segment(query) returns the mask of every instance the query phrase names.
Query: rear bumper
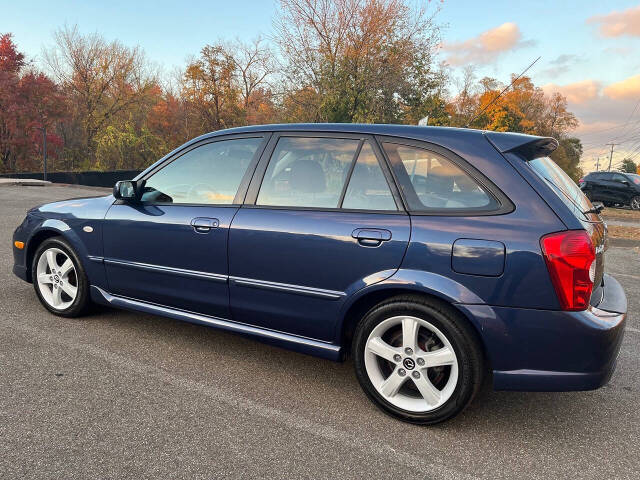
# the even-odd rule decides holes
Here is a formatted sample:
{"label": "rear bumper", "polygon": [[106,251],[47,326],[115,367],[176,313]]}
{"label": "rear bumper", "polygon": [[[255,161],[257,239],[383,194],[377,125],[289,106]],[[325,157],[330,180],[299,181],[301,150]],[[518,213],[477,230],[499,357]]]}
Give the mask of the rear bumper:
{"label": "rear bumper", "polygon": [[470,305],[464,306],[469,315],[480,316],[483,327],[482,337],[493,369],[493,381],[495,390],[555,391],[590,390],[598,388],[607,383],[613,373],[624,334],[627,306],[627,300],[621,285],[611,276],[605,274],[603,297],[597,306],[581,312],[565,312]]}

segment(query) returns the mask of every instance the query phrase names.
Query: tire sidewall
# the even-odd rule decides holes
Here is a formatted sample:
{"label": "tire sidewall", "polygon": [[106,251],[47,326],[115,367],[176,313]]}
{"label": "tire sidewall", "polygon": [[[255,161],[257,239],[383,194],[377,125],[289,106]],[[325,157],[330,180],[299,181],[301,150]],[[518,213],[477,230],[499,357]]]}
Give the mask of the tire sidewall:
{"label": "tire sidewall", "polygon": [[[430,305],[421,303],[412,303],[399,301],[381,305],[371,310],[361,321],[353,340],[354,364],[358,380],[368,397],[387,414],[407,422],[421,424],[433,424],[442,422],[456,415],[468,405],[477,391],[482,375],[482,359],[474,342],[465,328],[449,316],[447,312]],[[423,413],[411,412],[395,406],[380,395],[370,380],[366,371],[364,359],[366,343],[371,332],[382,320],[401,315],[415,316],[429,322],[443,333],[452,345],[458,361],[458,381],[453,393],[446,403],[436,409]]]}
{"label": "tire sidewall", "polygon": [[[53,237],[44,241],[37,249],[34,255],[31,270],[34,289],[38,298],[43,306],[53,314],[66,317],[72,317],[77,316],[84,312],[88,301],[88,282],[84,268],[79,258],[73,249],[68,243],[60,237]],[[74,265],[78,286],[78,292],[74,301],[70,306],[63,310],[57,309],[48,304],[41,294],[37,278],[37,264],[44,251],[50,248],[57,248],[63,251],[70,258]]]}

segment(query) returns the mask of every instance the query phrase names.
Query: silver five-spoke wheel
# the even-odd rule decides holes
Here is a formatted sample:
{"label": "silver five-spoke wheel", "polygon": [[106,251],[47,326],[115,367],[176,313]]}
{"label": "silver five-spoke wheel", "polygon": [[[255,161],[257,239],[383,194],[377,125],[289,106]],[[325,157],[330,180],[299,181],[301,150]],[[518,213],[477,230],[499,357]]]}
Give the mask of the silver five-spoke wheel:
{"label": "silver five-spoke wheel", "polygon": [[65,252],[59,248],[51,247],[42,252],[37,262],[36,271],[38,287],[43,300],[50,306],[57,310],[64,310],[70,307],[75,300],[78,293],[78,277],[73,262]]}
{"label": "silver five-spoke wheel", "polygon": [[426,320],[411,316],[394,316],[379,323],[371,332],[366,342],[364,361],[367,374],[374,388],[389,402],[398,408],[411,412],[422,413],[434,410],[446,403],[455,390],[458,379],[458,360],[450,342],[440,330]]}

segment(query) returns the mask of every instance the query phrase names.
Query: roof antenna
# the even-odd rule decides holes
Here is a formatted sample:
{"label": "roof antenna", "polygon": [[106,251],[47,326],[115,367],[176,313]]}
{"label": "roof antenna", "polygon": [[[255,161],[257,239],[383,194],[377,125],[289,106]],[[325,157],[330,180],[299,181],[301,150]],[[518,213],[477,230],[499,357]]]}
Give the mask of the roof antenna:
{"label": "roof antenna", "polygon": [[500,92],[498,96],[497,96],[491,101],[476,115],[463,127],[468,129],[470,125],[474,121],[492,104],[506,92],[513,84],[533,66],[542,56],[539,56],[525,69],[517,76],[513,79],[511,83]]}

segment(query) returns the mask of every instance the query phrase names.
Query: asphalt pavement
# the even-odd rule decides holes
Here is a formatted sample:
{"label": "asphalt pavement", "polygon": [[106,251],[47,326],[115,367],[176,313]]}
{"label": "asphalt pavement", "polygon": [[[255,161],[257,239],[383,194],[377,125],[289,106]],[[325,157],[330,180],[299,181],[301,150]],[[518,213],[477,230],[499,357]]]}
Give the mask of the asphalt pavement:
{"label": "asphalt pavement", "polygon": [[83,319],[66,319],[52,316],[38,303],[32,287],[12,275],[11,235],[29,207],[46,202],[80,196],[105,194],[103,190],[55,186],[6,186],[0,188],[0,464],[0,479],[166,478],[392,478],[396,479],[487,478],[636,478],[640,476],[640,248],[612,247],[608,252],[606,269],[622,283],[629,297],[630,313],[616,371],[608,386],[592,392],[552,393],[493,392],[487,384],[468,410],[450,422],[432,428],[409,425],[385,416],[369,402],[357,384],[351,362],[335,363],[269,346],[243,337],[151,315],[102,309]]}

